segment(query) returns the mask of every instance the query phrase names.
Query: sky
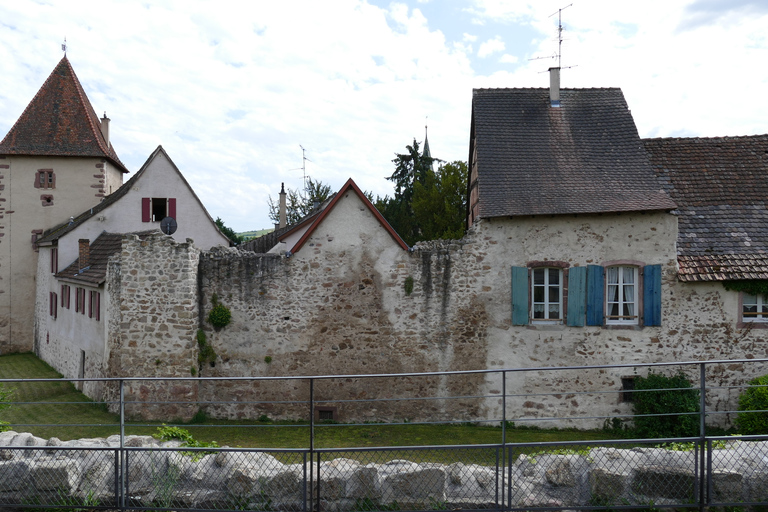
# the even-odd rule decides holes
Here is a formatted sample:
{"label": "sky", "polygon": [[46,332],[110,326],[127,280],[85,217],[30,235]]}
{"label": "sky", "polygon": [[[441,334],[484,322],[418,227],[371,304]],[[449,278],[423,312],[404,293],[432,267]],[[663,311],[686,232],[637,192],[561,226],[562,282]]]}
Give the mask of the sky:
{"label": "sky", "polygon": [[[0,137],[4,137],[61,58],[66,37],[67,55],[97,114],[108,114],[111,142],[132,176],[159,144],[163,146],[213,216],[239,232],[270,227],[268,197],[276,199],[281,187],[301,189],[304,174],[338,189],[350,178],[373,195],[392,195],[393,158],[415,140],[422,145],[427,125],[431,156],[447,161],[467,160],[473,88],[549,87],[548,67],[556,66],[560,46],[562,88],[621,87],[642,138],[768,134],[768,0],[648,0],[641,2],[606,0],[423,0],[229,1],[0,0]],[[558,18],[562,20],[562,46],[558,37]]]}

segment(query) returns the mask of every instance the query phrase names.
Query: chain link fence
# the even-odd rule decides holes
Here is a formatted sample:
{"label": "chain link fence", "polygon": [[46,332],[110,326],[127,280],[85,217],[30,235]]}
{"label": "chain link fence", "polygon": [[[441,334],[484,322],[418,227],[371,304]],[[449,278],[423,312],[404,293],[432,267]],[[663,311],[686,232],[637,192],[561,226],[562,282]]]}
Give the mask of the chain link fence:
{"label": "chain link fence", "polygon": [[[505,433],[515,424],[588,418],[613,425],[633,419],[614,406],[614,416],[590,414],[589,407],[569,410],[563,417],[546,413],[527,415],[532,403],[575,403],[591,392],[598,396],[598,402],[611,394],[617,404],[632,391],[602,389],[571,391],[563,383],[568,372],[590,375],[610,367],[519,370],[550,373],[554,389],[524,389],[513,370],[486,372],[485,379],[499,378],[499,388],[486,396],[428,396],[336,401],[314,397],[314,379],[342,379],[346,377],[303,377],[308,400],[290,402],[307,413],[306,423],[289,427],[306,430],[307,447],[293,449],[186,447],[177,441],[161,442],[149,436],[125,435],[127,405],[121,390],[129,379],[111,379],[110,384],[119,390],[120,433],[109,437],[60,442],[57,438],[41,439],[23,431],[24,425],[11,425],[14,431],[0,433],[0,510],[144,510],[233,511],[238,510],[304,512],[324,511],[489,510],[519,511],[550,510],[715,509],[727,512],[768,511],[768,436],[707,436],[705,422],[709,419],[737,413],[731,407],[707,408],[723,387],[707,386],[706,366],[723,362],[701,363],[676,363],[698,379],[702,407],[696,415],[701,425],[699,436],[657,439],[615,439],[525,443],[509,441]],[[498,417],[486,417],[482,422],[498,426],[499,443],[446,446],[419,446],[356,448],[316,448],[316,428],[339,428],[327,414],[351,401],[359,408],[410,400],[426,409],[438,409],[431,403],[454,399],[499,402]],[[174,379],[153,379],[153,386],[174,385]],[[402,375],[374,376],[383,383]],[[440,374],[424,374],[431,381],[439,381]],[[437,420],[420,423],[444,423],[441,411]],[[176,410],[193,404],[172,403]],[[462,372],[451,372],[451,379],[460,379]],[[133,387],[148,379],[132,379]],[[164,402],[154,401],[151,406],[162,407]],[[633,368],[627,364],[610,369]]]}

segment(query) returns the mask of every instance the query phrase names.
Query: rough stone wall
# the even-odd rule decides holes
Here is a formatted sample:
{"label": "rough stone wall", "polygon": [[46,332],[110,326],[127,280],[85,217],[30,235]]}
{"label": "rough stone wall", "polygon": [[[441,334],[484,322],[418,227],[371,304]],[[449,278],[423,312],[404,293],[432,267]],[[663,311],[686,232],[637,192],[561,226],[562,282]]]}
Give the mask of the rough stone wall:
{"label": "rough stone wall", "polygon": [[[301,249],[290,257],[249,253],[230,248],[217,248],[200,254],[189,244],[176,244],[161,235],[125,243],[119,264],[110,265],[110,311],[119,311],[119,319],[109,317],[108,376],[189,376],[198,359],[194,331],[201,325],[217,357],[199,368],[199,375],[213,377],[346,375],[344,379],[317,381],[314,389],[317,405],[335,408],[335,419],[343,421],[500,419],[503,383],[498,375],[417,376],[394,379],[359,379],[354,375],[365,374],[600,365],[766,357],[764,329],[738,329],[738,293],[725,291],[721,284],[686,284],[676,281],[676,217],[663,213],[509,219],[479,222],[462,240],[428,242],[404,252],[352,196],[341,201]],[[618,262],[662,265],[662,323],[661,327],[617,326],[511,325],[510,268],[535,261],[559,261],[571,267]],[[622,379],[639,373],[634,368],[513,372],[506,376],[507,419],[584,428],[600,427],[604,417],[630,414],[631,404],[622,402]],[[250,382],[222,380],[157,387],[144,383],[130,390],[134,397],[222,402],[204,406],[208,414],[218,417],[308,418],[308,380]],[[738,386],[766,370],[762,365],[725,364],[708,368],[709,386],[723,386],[706,394],[708,411],[735,409]],[[231,325],[215,331],[205,319],[214,296],[232,311]],[[453,400],[396,401],[391,398],[460,397]],[[725,414],[709,417],[711,423],[725,423],[731,419]],[[169,415],[190,416],[192,407]],[[686,370],[695,383],[698,376],[694,367]],[[151,407],[135,411],[153,415]],[[414,287],[405,291],[410,277]]]}
{"label": "rough stone wall", "polygon": [[[109,266],[108,281],[111,289],[119,291],[110,295],[109,306],[106,373],[111,377],[193,377],[192,372],[197,364],[197,344],[195,335],[198,324],[197,271],[199,252],[190,241],[178,243],[171,238],[159,233],[140,238],[130,234],[124,239],[119,261],[113,261]],[[190,418],[197,410],[197,386],[195,378],[188,381],[147,381],[126,383],[125,394],[128,403],[126,410],[129,415],[140,415],[148,419]],[[153,404],[154,400],[169,402],[189,402],[190,406],[175,403]],[[116,389],[112,388],[109,393],[113,397]]]}

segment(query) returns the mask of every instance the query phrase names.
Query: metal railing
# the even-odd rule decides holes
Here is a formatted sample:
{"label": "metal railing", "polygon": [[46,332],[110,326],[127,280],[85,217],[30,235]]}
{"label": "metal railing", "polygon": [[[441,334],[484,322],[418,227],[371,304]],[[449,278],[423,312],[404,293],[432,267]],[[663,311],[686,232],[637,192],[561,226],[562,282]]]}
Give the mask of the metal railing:
{"label": "metal railing", "polygon": [[[37,439],[30,434],[0,433],[0,508],[23,509],[218,510],[491,510],[597,510],[728,507],[730,512],[742,508],[768,505],[768,436],[707,436],[707,422],[735,415],[734,403],[714,397],[731,396],[746,385],[722,385],[707,381],[707,369],[737,364],[753,367],[758,376],[767,360],[742,360],[629,365],[608,365],[429,373],[295,377],[66,379],[76,383],[96,383],[113,389],[113,399],[103,405],[119,412],[112,437],[76,443]],[[233,405],[229,400],[202,399],[199,392],[194,400],[146,400],[127,389],[172,387],[188,381],[209,384],[225,382],[231,387],[256,382],[279,384],[306,393],[304,399],[265,400],[264,396],[236,403],[249,411],[304,410],[304,424],[221,424],[237,429],[298,428],[307,430],[307,445],[297,449],[185,447],[125,433],[157,424],[125,420],[129,411],[156,411],[165,408],[223,408]],[[648,370],[677,369],[697,378],[699,395],[699,436],[659,439],[600,439],[547,442],[510,442],[510,433],[518,431],[520,425],[572,424],[582,421],[593,425],[619,417],[631,422],[629,406],[620,402],[627,390],[603,388],[588,376]],[[497,426],[499,437],[496,443],[462,445],[343,448],[317,446],[317,430],[362,426],[401,426],[468,422]],[[384,383],[405,379],[429,382],[433,386],[413,386],[420,392],[395,396],[383,392],[372,397],[334,399],[320,383],[359,382],[369,379]],[[370,409],[397,411],[423,410],[417,421],[384,422],[380,416],[371,424],[359,420],[343,424],[317,421],[320,412],[352,411],[350,417],[363,418]],[[486,394],[450,394],[451,380],[480,376],[484,378]],[[484,403],[490,414],[467,417],[449,403],[465,404],[471,401]],[[53,379],[0,379],[2,385],[61,382]],[[62,424],[10,424],[16,432],[43,427],[56,428]],[[552,404],[570,404],[563,415],[551,414]],[[587,385],[567,386],[575,373],[588,381]],[[40,406],[42,401],[16,402],[17,407]],[[68,423],[85,431],[94,424]],[[182,424],[191,430],[203,425]]]}

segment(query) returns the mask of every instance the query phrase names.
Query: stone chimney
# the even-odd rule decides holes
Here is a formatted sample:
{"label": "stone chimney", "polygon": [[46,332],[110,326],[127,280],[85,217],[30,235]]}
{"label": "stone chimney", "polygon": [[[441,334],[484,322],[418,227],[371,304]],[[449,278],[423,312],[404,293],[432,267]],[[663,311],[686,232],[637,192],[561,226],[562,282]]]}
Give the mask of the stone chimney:
{"label": "stone chimney", "polygon": [[104,112],[104,116],[101,120],[101,124],[100,125],[102,134],[106,142],[108,149],[110,144],[109,127],[110,119],[106,117],[106,112]]}
{"label": "stone chimney", "polygon": [[80,272],[90,267],[90,249],[89,245],[90,243],[89,239],[79,239],[79,262],[78,266]]}
{"label": "stone chimney", "polygon": [[560,107],[560,67],[553,67],[549,68],[550,78],[550,103],[551,107]]}
{"label": "stone chimney", "polygon": [[281,188],[279,204],[279,228],[284,228],[287,224],[287,216],[286,197],[287,195],[284,189],[284,183],[281,183]]}

